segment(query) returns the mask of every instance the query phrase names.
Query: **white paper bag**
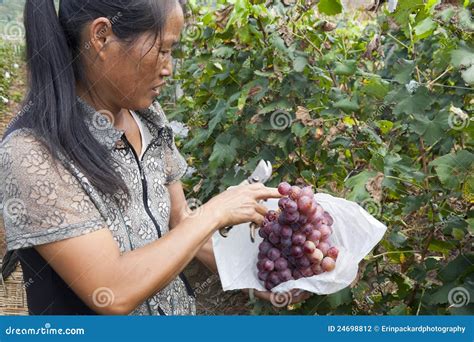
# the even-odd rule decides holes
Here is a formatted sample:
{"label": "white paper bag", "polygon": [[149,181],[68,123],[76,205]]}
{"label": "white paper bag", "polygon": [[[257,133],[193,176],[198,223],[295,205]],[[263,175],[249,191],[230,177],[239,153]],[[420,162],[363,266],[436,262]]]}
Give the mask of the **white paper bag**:
{"label": "white paper bag", "polygon": [[[357,275],[359,262],[371,251],[382,238],[386,231],[387,227],[372,216],[358,204],[341,198],[337,198],[327,194],[317,193],[314,199],[334,218],[333,233],[330,238],[331,244],[339,248],[339,253],[334,271],[326,272],[319,275],[285,282],[272,289],[273,292],[284,292],[293,289],[301,289],[318,294],[329,294],[334,293],[350,285]],[[256,267],[259,243],[263,240],[258,234],[253,244],[250,239],[249,224],[240,224],[231,230],[227,238],[223,238],[217,231],[212,238],[221,283],[224,291],[238,289],[251,288],[262,291],[266,289],[257,276],[258,271]],[[278,208],[278,200],[271,199],[263,203],[267,208],[275,210]]]}

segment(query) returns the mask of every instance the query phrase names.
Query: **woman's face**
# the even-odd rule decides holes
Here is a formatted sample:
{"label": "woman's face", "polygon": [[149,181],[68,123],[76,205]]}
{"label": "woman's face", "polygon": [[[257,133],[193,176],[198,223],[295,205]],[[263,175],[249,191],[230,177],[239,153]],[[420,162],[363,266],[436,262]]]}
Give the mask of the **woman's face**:
{"label": "woman's face", "polygon": [[131,44],[120,41],[113,33],[113,29],[104,34],[103,24],[101,29],[100,21],[90,24],[98,27],[90,27],[91,36],[101,38],[91,42],[91,47],[87,64],[87,76],[92,88],[87,89],[93,93],[94,97],[100,99],[100,106],[110,110],[116,110],[123,108],[135,110],[148,108],[159,93],[167,78],[173,76],[171,51],[175,44],[179,42],[181,32],[184,25],[184,18],[182,9],[177,3],[175,9],[169,13],[163,35],[163,39],[155,38],[155,33],[149,32],[143,34]]}

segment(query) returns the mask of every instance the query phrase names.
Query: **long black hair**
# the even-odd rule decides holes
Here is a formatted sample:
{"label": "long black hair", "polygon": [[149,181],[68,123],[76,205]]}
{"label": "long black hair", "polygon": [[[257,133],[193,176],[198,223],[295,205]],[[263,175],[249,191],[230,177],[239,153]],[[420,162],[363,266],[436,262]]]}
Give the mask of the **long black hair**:
{"label": "long black hair", "polygon": [[[91,133],[77,106],[76,95],[76,82],[87,87],[86,74],[80,57],[83,50],[88,48],[88,43],[81,40],[81,34],[86,24],[100,17],[107,17],[111,21],[114,34],[125,43],[132,44],[140,34],[151,31],[161,38],[169,12],[176,6],[176,1],[164,0],[60,0],[59,15],[55,10],[54,0],[27,0],[25,5],[24,20],[26,35],[26,54],[28,70],[29,89],[22,110],[5,132],[4,138],[13,131],[20,128],[29,128],[45,142],[50,152],[56,161],[59,152],[73,161],[95,187],[105,193],[114,194],[119,190],[129,193],[127,186],[112,165],[109,153],[106,148],[98,143]],[[177,1],[186,13],[185,0]]]}

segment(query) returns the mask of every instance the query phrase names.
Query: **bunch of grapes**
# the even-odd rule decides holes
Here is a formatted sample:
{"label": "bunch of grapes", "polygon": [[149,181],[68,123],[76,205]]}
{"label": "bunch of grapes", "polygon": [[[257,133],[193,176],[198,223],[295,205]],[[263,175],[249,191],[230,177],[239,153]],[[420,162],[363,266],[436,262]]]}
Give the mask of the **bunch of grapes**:
{"label": "bunch of grapes", "polygon": [[333,218],[315,201],[313,191],[310,186],[302,188],[283,182],[278,186],[278,190],[283,197],[279,200],[279,211],[271,210],[267,212],[263,223],[259,230],[259,235],[264,239],[259,246],[259,250],[257,266],[259,279],[263,282],[268,291],[281,283],[294,279],[298,279],[332,271],[335,267],[336,260],[339,252],[338,248],[330,245],[329,238],[332,233]]}

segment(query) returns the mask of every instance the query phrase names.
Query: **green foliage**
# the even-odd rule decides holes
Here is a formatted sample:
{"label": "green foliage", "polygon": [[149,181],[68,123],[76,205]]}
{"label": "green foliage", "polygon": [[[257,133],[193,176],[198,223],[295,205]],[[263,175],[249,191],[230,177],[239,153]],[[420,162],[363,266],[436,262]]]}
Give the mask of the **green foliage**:
{"label": "green foliage", "polygon": [[[462,286],[470,291],[473,300],[473,259],[472,250],[473,214],[469,207],[473,200],[473,125],[470,117],[474,108],[473,75],[473,24],[468,13],[473,10],[471,1],[464,6],[437,5],[436,1],[400,0],[398,8],[393,15],[380,9],[376,20],[367,22],[344,14],[332,18],[321,15],[340,13],[340,3],[335,1],[320,1],[318,6],[301,0],[287,6],[278,1],[266,7],[263,1],[237,0],[230,2],[218,1],[219,10],[206,9],[191,2],[193,14],[177,57],[178,67],[176,79],[186,94],[177,100],[168,98],[168,115],[190,126],[191,136],[180,143],[183,153],[193,156],[187,161],[199,171],[186,182],[188,196],[205,200],[244,179],[261,158],[269,160],[274,164],[274,176],[269,185],[273,186],[282,181],[311,184],[319,190],[361,203],[390,228],[383,240],[361,264],[358,281],[351,287],[330,296],[315,296],[303,303],[278,312],[284,314],[461,314],[474,311],[472,303],[459,308],[449,305],[448,294],[453,287]],[[271,306],[258,302],[253,313],[275,313]]]}
{"label": "green foliage", "polygon": [[7,107],[8,103],[12,100],[10,97],[10,89],[13,81],[16,75],[18,70],[13,66],[17,63],[19,59],[15,52],[14,47],[6,43],[0,42],[0,113],[4,112]]}

